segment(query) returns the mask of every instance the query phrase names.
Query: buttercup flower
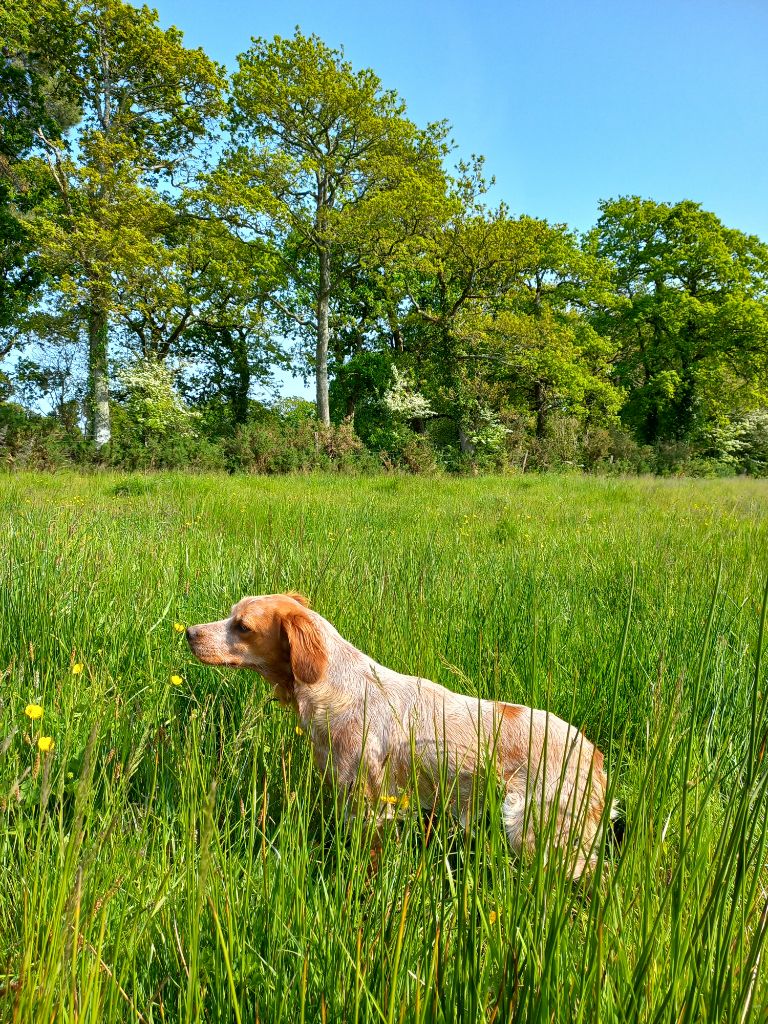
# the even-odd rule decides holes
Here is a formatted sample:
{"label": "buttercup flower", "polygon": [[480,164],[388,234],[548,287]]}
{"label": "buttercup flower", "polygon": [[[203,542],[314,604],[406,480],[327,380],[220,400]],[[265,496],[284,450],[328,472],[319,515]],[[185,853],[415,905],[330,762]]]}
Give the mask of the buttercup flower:
{"label": "buttercup flower", "polygon": [[50,752],[54,746],[54,741],[52,737],[48,736],[39,737],[37,745],[40,750],[45,753]]}
{"label": "buttercup flower", "polygon": [[299,735],[303,735],[304,731],[300,725],[296,725],[295,730],[296,734]]}
{"label": "buttercup flower", "polygon": [[175,674],[170,676],[170,682],[175,686],[180,686],[183,682],[183,678],[180,676]]}
{"label": "buttercup flower", "polygon": [[25,715],[33,720],[40,719],[43,715],[43,708],[38,704],[28,704],[25,709]]}
{"label": "buttercup flower", "polygon": [[410,805],[410,800],[407,793],[401,793],[399,796],[387,794],[383,794],[379,796],[380,801],[392,805],[396,805],[399,810],[407,810]]}
{"label": "buttercup flower", "polygon": [[186,627],[182,623],[174,622],[173,629],[178,633],[183,633]]}
{"label": "buttercup flower", "polygon": [[82,663],[77,663],[73,665],[73,666],[71,671],[73,675],[77,675],[82,673],[84,667]]}

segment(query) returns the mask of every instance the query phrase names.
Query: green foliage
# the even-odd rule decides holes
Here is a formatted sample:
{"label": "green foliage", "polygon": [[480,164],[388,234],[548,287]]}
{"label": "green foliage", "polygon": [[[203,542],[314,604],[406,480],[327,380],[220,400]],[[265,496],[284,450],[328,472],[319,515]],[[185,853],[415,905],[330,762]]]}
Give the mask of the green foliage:
{"label": "green foliage", "polygon": [[[483,158],[475,156],[447,173],[448,124],[415,125],[397,93],[314,35],[253,39],[231,80],[202,50],[185,47],[179,28],[161,28],[156,11],[115,0],[11,0],[0,11],[0,373],[30,413],[18,436],[47,451],[47,435],[67,438],[59,456],[89,462],[97,453],[82,444],[80,417],[103,462],[122,465],[264,466],[270,471],[345,464],[349,432],[389,468],[467,471],[568,467],[685,473],[765,473],[762,411],[768,406],[768,245],[728,226],[694,202],[663,203],[631,196],[602,202],[596,228],[582,236],[565,226],[490,206]],[[116,409],[119,436],[110,450],[111,391],[120,388],[115,369],[132,358],[181,365],[177,393],[201,418],[172,442],[163,396]],[[308,417],[292,422],[263,408],[277,368],[316,378],[318,439]],[[266,455],[266,438],[298,450]]]}
{"label": "green foliage", "polygon": [[32,233],[23,218],[50,196],[50,185],[23,163],[40,133],[57,140],[79,117],[71,81],[67,73],[72,51],[72,39],[64,5],[55,0],[44,0],[35,6],[19,0],[9,0],[0,11],[0,228],[0,359],[20,342],[14,328],[38,294],[46,278],[36,253]]}
{"label": "green foliage", "polygon": [[387,352],[360,351],[337,367],[330,388],[330,403],[333,421],[337,423],[354,416],[355,429],[364,440],[368,433],[378,422],[378,417],[383,413],[382,398],[392,380],[393,366],[391,355]]}
{"label": "green foliage", "polygon": [[768,247],[758,239],[725,227],[715,215],[701,209],[699,204],[687,201],[672,205],[634,197],[602,202],[597,230],[600,252],[614,264],[616,294],[595,322],[616,336],[622,348],[616,374],[631,390],[622,416],[646,442],[679,440],[765,403],[768,384],[768,312],[765,299],[768,282]]}
{"label": "green foliage", "polygon": [[380,462],[366,448],[349,424],[325,426],[318,421],[314,407],[310,406],[311,416],[306,409],[294,406],[275,416],[238,427],[233,436],[225,441],[223,446],[227,465],[231,471],[266,474],[336,470],[351,473],[369,473],[380,469]]}
{"label": "green foliage", "polygon": [[38,415],[30,412],[22,406],[12,402],[0,402],[0,466],[9,469],[38,469],[51,470],[89,462],[89,452],[79,431],[68,427],[57,419]]}
{"label": "green foliage", "polygon": [[226,218],[272,239],[278,247],[286,246],[292,257],[282,265],[285,284],[272,301],[313,349],[312,363],[318,384],[318,417],[327,425],[330,421],[328,394],[328,359],[332,298],[340,295],[350,266],[364,262],[376,270],[386,265],[384,254],[403,233],[403,213],[434,202],[444,181],[440,160],[444,152],[446,128],[442,123],[420,131],[405,115],[405,107],[394,91],[384,89],[372,70],[355,71],[342,52],[330,49],[316,36],[306,37],[297,29],[293,38],[258,39],[239,59],[239,68],[233,78],[230,125],[233,143],[211,183],[216,204]]}
{"label": "green foliage", "polygon": [[130,422],[137,430],[140,437],[152,435],[184,435],[191,432],[194,420],[198,414],[186,406],[178,394],[175,385],[175,375],[166,365],[147,357],[123,368],[118,377],[124,391],[123,403]]}
{"label": "green foliage", "polygon": [[81,113],[76,126],[61,139],[47,136],[39,124],[35,126],[36,156],[29,158],[36,169],[50,177],[52,200],[31,211],[27,220],[42,266],[72,303],[80,307],[89,333],[90,429],[99,444],[109,438],[108,372],[109,322],[116,308],[116,279],[139,272],[156,262],[154,247],[163,238],[173,208],[159,190],[193,154],[193,150],[221,106],[222,71],[200,50],[184,49],[179,29],[160,29],[156,12],[114,0],[97,0],[93,3],[74,1],[61,5],[72,47],[67,66],[67,81]]}

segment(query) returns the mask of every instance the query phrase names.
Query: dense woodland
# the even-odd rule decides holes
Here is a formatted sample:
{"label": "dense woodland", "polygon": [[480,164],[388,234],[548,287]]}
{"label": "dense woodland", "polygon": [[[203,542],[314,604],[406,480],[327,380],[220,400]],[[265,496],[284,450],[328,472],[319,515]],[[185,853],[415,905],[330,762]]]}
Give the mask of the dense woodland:
{"label": "dense woodland", "polygon": [[[622,471],[768,473],[768,245],[726,225],[696,202],[620,197],[601,201],[592,230],[582,233],[489,203],[490,178],[481,157],[457,162],[448,122],[414,125],[397,93],[314,36],[250,40],[231,76],[201,50],[185,48],[181,30],[160,28],[155,11],[112,0],[10,0],[0,14],[0,463],[15,466],[79,464],[142,467],[176,466],[269,472],[332,467],[363,471],[401,467],[416,471],[568,467]],[[289,370],[316,383],[316,403],[275,397],[274,373]]]}

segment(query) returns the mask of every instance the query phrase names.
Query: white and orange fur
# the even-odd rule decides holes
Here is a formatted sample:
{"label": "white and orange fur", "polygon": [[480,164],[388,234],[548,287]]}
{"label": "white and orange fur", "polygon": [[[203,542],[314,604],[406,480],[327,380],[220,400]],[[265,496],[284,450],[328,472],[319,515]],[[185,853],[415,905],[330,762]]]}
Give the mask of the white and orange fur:
{"label": "white and orange fur", "polygon": [[416,782],[418,802],[427,810],[434,808],[442,784],[451,794],[451,801],[466,827],[479,775],[490,766],[503,787],[502,817],[509,844],[519,854],[530,853],[543,833],[566,857],[574,880],[595,867],[602,838],[606,784],[602,753],[576,728],[548,712],[506,702],[479,699],[454,692],[430,680],[399,673],[381,665],[349,643],[297,593],[244,598],[233,606],[229,618],[188,628],[186,635],[192,651],[205,664],[250,668],[263,675],[282,704],[291,706],[311,739],[315,763],[322,773],[330,767],[342,792],[360,785],[367,807],[381,819],[392,815],[399,796]]}

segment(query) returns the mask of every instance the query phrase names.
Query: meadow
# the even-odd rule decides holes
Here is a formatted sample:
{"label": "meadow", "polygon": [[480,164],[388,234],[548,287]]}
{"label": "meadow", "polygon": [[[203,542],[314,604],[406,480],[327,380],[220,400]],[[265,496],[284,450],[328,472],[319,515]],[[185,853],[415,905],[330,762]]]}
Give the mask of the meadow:
{"label": "meadow", "polygon": [[[16,474],[0,480],[0,1022],[392,1021],[740,1021],[768,1019],[764,948],[768,923],[766,711],[766,656],[762,653],[768,559],[768,482],[545,477],[451,479],[311,477],[307,478]],[[361,818],[345,821],[317,780],[306,738],[257,675],[199,665],[188,652],[182,626],[221,617],[239,596],[301,590],[344,636],[384,664],[475,694],[548,708],[579,725],[605,753],[611,788],[623,807],[624,841],[608,840],[593,884],[574,887],[556,863],[512,858],[492,806],[466,836],[442,807],[431,818],[410,806],[387,832],[378,872],[370,870],[370,826]]]}

